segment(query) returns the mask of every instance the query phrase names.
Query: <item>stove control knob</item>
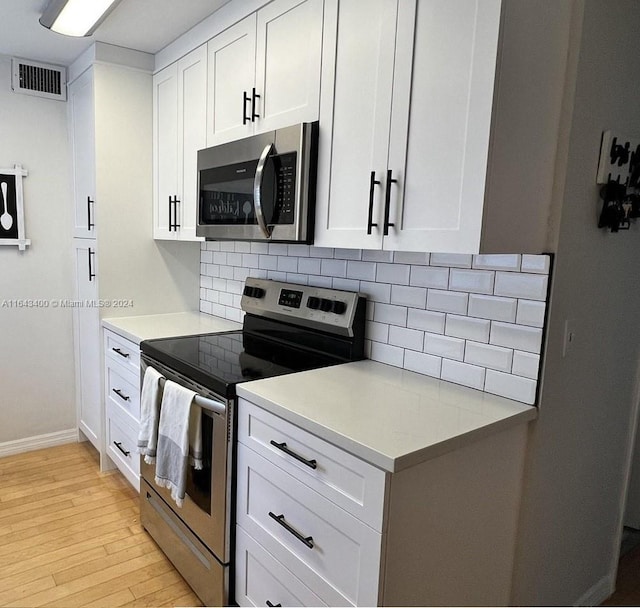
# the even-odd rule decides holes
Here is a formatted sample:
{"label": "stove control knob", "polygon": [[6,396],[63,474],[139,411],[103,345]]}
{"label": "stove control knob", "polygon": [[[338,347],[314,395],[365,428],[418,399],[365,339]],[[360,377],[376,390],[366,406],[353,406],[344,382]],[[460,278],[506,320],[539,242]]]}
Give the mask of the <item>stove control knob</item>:
{"label": "stove control knob", "polygon": [[243,295],[254,298],[259,299],[265,296],[265,290],[259,287],[245,286],[244,288]]}
{"label": "stove control knob", "polygon": [[320,298],[314,296],[310,296],[307,301],[307,308],[314,310],[318,310],[320,307],[321,302]]}
{"label": "stove control knob", "polygon": [[321,299],[320,304],[320,309],[324,312],[330,312],[332,311],[333,303],[331,300],[327,299]]}
{"label": "stove control knob", "polygon": [[332,305],[331,312],[338,315],[344,314],[346,310],[346,306],[345,302],[336,300],[332,302]]}

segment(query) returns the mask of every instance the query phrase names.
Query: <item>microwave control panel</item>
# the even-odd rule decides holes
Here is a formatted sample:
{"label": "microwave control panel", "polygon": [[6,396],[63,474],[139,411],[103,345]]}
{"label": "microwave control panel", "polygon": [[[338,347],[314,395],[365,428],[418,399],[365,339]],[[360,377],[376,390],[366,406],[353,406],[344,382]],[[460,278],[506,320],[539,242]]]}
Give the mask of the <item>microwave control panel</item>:
{"label": "microwave control panel", "polygon": [[274,161],[276,169],[276,198],[273,221],[274,224],[291,224],[295,222],[294,209],[294,204],[296,193],[296,160],[297,154],[294,152],[274,156]]}

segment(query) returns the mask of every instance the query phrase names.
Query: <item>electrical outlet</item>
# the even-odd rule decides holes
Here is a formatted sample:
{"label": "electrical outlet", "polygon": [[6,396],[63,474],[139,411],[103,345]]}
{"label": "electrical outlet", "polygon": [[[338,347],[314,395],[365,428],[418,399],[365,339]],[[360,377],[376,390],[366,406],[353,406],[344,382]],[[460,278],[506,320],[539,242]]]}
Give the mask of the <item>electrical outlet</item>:
{"label": "electrical outlet", "polygon": [[575,320],[565,320],[564,329],[564,334],[562,354],[563,358],[570,354],[574,346],[575,341],[576,337],[575,330]]}
{"label": "electrical outlet", "polygon": [[639,177],[640,167],[640,136],[631,137],[610,131],[605,131],[602,136],[600,156],[596,183],[603,184],[613,181],[628,187],[638,187],[637,181]]}

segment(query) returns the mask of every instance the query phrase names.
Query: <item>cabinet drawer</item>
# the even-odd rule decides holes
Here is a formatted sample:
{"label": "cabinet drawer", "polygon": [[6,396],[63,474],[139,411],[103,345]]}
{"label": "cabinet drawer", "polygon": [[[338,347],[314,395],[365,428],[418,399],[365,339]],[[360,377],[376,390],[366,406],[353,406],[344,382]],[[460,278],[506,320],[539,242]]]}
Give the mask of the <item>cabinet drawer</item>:
{"label": "cabinet drawer", "polygon": [[112,402],[124,410],[137,421],[139,421],[140,411],[140,397],[139,393],[140,387],[136,377],[125,373],[119,367],[108,365],[106,369],[107,379],[106,377],[107,400]]}
{"label": "cabinet drawer", "polygon": [[140,355],[139,347],[134,343],[110,331],[105,329],[105,362],[110,359],[122,364],[133,372],[137,376],[139,375]]}
{"label": "cabinet drawer", "polygon": [[323,601],[244,531],[241,527],[236,526],[236,559],[235,600],[241,606],[327,606]]}
{"label": "cabinet drawer", "polygon": [[138,430],[128,424],[126,420],[119,411],[112,403],[107,403],[107,452],[109,456],[120,470],[135,488],[139,491],[140,457],[136,450]]}
{"label": "cabinet drawer", "polygon": [[[246,445],[296,478],[378,531],[382,532],[382,524],[386,476],[383,471],[300,428],[243,399],[239,399],[239,418],[238,441]],[[297,459],[292,453],[305,459],[307,464]],[[307,465],[315,460],[315,469]]]}
{"label": "cabinet drawer", "polygon": [[377,532],[252,450],[243,445],[238,445],[238,488],[237,523],[328,605],[377,605],[381,534]]}

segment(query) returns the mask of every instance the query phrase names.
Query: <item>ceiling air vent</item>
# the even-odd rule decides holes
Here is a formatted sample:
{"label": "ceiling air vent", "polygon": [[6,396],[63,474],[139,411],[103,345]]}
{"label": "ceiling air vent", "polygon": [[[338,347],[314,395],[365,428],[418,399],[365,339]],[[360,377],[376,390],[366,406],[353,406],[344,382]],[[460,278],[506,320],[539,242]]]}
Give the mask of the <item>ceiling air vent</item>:
{"label": "ceiling air vent", "polygon": [[67,97],[66,86],[66,71],[64,67],[15,58],[12,58],[12,88],[14,92],[65,101]]}

